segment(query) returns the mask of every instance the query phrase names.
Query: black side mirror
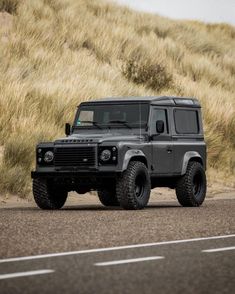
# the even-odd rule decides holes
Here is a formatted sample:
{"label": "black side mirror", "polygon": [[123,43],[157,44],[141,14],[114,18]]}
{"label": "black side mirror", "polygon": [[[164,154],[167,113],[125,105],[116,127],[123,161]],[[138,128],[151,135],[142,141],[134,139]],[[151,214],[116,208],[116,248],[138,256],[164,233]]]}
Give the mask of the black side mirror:
{"label": "black side mirror", "polygon": [[65,126],[65,132],[66,136],[69,136],[71,133],[71,125],[68,123],[66,123]]}
{"label": "black side mirror", "polygon": [[156,131],[159,135],[160,134],[164,132],[164,121],[160,120],[156,121]]}

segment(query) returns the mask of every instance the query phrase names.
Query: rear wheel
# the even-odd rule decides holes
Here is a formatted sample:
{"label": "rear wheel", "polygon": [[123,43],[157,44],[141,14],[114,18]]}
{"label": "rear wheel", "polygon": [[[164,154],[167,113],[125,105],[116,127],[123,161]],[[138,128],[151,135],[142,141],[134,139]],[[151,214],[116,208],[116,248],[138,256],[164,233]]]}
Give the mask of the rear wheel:
{"label": "rear wheel", "polygon": [[119,203],[116,196],[116,192],[115,189],[111,189],[112,188],[108,189],[104,189],[98,190],[98,196],[101,203],[105,206],[119,206]]}
{"label": "rear wheel", "polygon": [[49,210],[62,208],[65,203],[67,198],[68,192],[55,186],[51,183],[44,179],[34,179],[33,182],[33,193],[34,199],[38,207],[42,209],[49,209]]}
{"label": "rear wheel", "polygon": [[150,179],[147,168],[144,163],[136,161],[131,161],[126,171],[118,178],[116,187],[116,191],[117,197],[121,207],[125,209],[140,209],[144,208],[147,204],[149,200],[151,188]]}
{"label": "rear wheel", "polygon": [[207,185],[205,172],[201,164],[197,162],[189,162],[187,169],[186,174],[179,179],[176,185],[176,192],[177,198],[180,204],[183,206],[193,207],[200,206],[203,202],[205,198]]}

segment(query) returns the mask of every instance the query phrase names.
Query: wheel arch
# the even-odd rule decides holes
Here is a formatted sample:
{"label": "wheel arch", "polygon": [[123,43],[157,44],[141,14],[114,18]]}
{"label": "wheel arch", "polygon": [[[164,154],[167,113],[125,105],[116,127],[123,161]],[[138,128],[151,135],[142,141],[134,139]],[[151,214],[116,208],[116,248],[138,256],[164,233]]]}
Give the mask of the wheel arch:
{"label": "wheel arch", "polygon": [[190,162],[194,161],[200,163],[205,169],[205,165],[201,156],[198,152],[194,151],[188,151],[190,152],[186,152],[184,156],[183,161],[181,172],[181,175],[184,175],[186,173],[187,167],[189,163]]}
{"label": "wheel arch", "polygon": [[143,151],[139,150],[128,150],[125,155],[124,158],[122,167],[122,171],[125,171],[127,169],[128,165],[131,161],[138,161],[144,163],[148,169],[148,164],[147,159]]}

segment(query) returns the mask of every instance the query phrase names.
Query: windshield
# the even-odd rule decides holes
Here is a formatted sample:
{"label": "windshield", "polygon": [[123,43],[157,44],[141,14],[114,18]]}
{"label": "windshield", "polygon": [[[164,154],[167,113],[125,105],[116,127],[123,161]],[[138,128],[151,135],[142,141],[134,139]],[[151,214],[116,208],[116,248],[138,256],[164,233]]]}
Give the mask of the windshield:
{"label": "windshield", "polygon": [[75,127],[82,128],[88,127],[97,128],[117,127],[124,128],[133,128],[146,127],[148,118],[149,105],[141,103],[135,104],[130,104],[126,103],[120,104],[100,104],[96,103],[98,104],[84,105],[80,106],[75,121]]}

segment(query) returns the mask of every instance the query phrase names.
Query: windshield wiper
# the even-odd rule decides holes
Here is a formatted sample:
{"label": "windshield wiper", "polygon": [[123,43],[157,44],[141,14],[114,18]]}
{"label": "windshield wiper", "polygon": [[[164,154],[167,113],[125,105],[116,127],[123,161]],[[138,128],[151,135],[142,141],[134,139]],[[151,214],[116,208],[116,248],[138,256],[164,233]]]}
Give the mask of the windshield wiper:
{"label": "windshield wiper", "polygon": [[118,120],[112,120],[108,122],[110,123],[114,123],[115,125],[115,123],[119,124],[123,124],[125,126],[130,129],[132,129],[132,128],[126,121]]}
{"label": "windshield wiper", "polygon": [[85,121],[78,121],[81,123],[90,123],[100,129],[102,129],[102,128],[98,123],[94,121],[87,120]]}

